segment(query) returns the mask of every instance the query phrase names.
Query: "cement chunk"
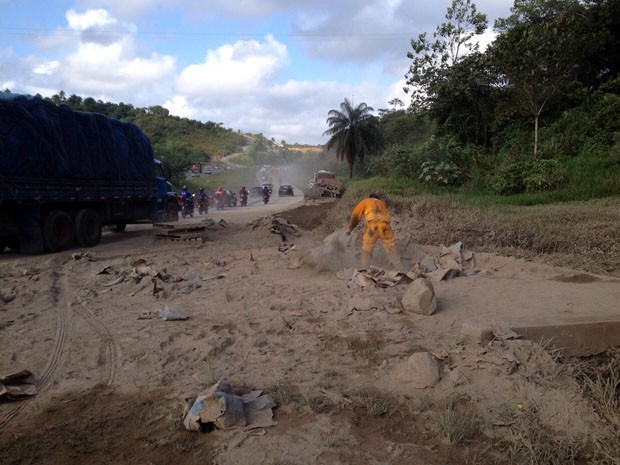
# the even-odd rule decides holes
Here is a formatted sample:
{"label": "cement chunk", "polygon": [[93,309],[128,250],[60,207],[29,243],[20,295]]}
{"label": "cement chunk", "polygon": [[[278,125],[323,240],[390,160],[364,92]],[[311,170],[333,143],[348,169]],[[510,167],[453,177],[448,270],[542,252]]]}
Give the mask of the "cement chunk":
{"label": "cement chunk", "polygon": [[405,310],[424,315],[432,315],[436,309],[437,305],[434,289],[430,280],[425,278],[418,278],[411,283],[403,296],[401,301],[402,305]]}

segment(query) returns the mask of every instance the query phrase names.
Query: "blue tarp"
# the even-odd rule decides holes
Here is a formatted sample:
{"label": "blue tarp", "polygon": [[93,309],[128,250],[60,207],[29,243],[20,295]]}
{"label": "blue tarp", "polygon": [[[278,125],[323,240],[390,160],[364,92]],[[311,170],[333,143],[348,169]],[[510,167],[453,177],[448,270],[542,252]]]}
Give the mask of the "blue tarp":
{"label": "blue tarp", "polygon": [[27,181],[31,183],[54,181],[74,185],[141,186],[153,184],[154,155],[149,140],[139,128],[132,123],[119,121],[100,114],[74,111],[64,104],[59,106],[40,98],[0,92],[0,178],[10,182]]}

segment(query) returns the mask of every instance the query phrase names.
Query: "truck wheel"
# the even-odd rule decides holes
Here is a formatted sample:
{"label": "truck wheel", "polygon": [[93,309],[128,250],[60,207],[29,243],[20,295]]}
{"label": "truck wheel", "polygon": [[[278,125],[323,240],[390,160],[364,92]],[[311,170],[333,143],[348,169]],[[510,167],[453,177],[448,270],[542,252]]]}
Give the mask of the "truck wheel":
{"label": "truck wheel", "polygon": [[68,249],[73,245],[73,223],[70,216],[66,212],[59,210],[53,210],[45,217],[43,228],[43,237],[45,249],[51,252],[56,252]]}
{"label": "truck wheel", "polygon": [[86,208],[78,211],[74,222],[76,242],[81,246],[90,247],[97,245],[101,239],[102,231],[102,223],[99,214],[94,209]]}

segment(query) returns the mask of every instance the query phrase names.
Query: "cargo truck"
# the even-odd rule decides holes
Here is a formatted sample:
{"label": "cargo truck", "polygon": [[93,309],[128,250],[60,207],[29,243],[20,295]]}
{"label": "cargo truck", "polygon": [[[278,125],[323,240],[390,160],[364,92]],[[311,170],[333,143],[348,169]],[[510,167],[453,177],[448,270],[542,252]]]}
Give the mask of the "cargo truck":
{"label": "cargo truck", "polygon": [[170,173],[161,162],[155,159],[151,145],[145,134],[133,123],[121,121],[95,113],[75,111],[65,105],[56,105],[41,98],[0,92],[0,253],[7,247],[26,253],[56,252],[76,246],[91,247],[100,243],[103,226],[119,232],[124,230],[127,224],[152,223],[159,221],[178,221],[179,203],[169,180]]}

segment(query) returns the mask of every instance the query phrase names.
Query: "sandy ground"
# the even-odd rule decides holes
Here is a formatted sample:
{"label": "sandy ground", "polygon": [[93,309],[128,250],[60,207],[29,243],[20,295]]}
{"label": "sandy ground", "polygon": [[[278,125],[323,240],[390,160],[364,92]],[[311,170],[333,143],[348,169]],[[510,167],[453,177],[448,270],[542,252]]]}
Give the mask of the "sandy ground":
{"label": "sandy ground", "polygon": [[[342,251],[323,242],[325,234],[315,229],[331,202],[273,198],[272,204],[209,212],[214,224],[206,230],[206,240],[175,241],[157,238],[152,227],[130,227],[123,235],[106,232],[99,247],[36,257],[5,253],[0,258],[0,289],[5,297],[0,302],[0,375],[27,369],[34,373],[39,394],[23,402],[0,402],[0,463],[152,463],[283,464],[333,463],[406,464],[465,463],[469,448],[453,449],[438,435],[434,418],[443,400],[457,393],[467,407],[488,418],[480,434],[487,438],[508,435],[507,424],[499,420],[509,411],[535,409],[554,430],[570,436],[597,436],[601,422],[554,357],[535,343],[501,333],[489,344],[461,335],[463,323],[484,327],[617,318],[620,287],[618,280],[529,262],[474,252],[476,274],[433,283],[439,307],[430,317],[404,311],[399,302],[408,285],[358,287],[348,277],[358,264],[358,236]],[[180,422],[186,402],[224,376],[239,393],[259,388],[276,399],[275,426],[254,430],[234,429],[200,433],[185,432]],[[411,269],[425,256],[439,256],[441,244],[423,247],[415,243],[415,233],[402,221],[397,231],[404,269]],[[411,354],[429,352],[441,371],[434,387],[416,388],[416,372],[401,376]],[[299,227],[283,236],[272,231],[272,214],[277,213]],[[163,321],[161,307],[190,318],[182,321]],[[193,225],[204,225],[204,217],[187,221]]]}

